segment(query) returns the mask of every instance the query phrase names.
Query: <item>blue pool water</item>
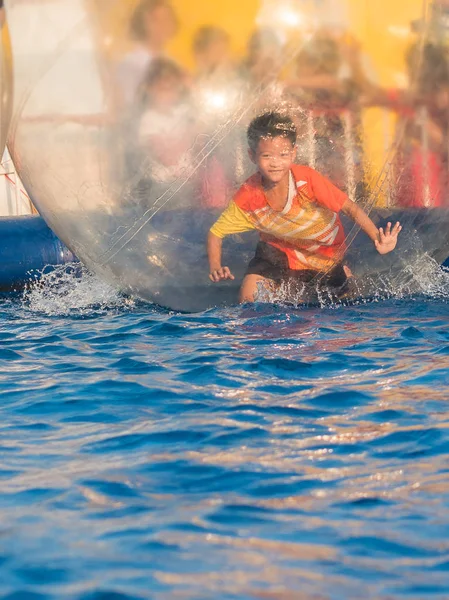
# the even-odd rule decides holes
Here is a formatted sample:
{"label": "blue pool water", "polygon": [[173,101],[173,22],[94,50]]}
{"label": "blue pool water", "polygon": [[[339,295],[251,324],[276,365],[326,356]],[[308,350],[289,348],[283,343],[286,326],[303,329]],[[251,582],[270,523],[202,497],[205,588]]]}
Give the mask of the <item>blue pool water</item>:
{"label": "blue pool water", "polygon": [[258,599],[449,598],[449,305],[444,299],[408,298],[343,308],[297,309],[268,305],[211,310],[198,315],[184,315],[113,299],[104,290],[97,305],[62,310],[65,296],[51,303],[43,296],[26,301],[6,299],[0,304],[0,491],[0,598],[11,600]]}

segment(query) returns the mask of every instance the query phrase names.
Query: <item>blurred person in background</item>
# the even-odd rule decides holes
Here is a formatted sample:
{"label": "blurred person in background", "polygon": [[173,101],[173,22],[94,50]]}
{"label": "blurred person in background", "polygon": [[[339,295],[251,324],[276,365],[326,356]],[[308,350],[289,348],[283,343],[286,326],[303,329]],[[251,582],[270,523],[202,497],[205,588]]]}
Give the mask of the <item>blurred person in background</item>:
{"label": "blurred person in background", "polygon": [[273,29],[265,27],[254,30],[248,41],[246,54],[240,66],[240,74],[247,97],[246,104],[250,109],[245,120],[245,128],[254,116],[269,110],[282,110],[284,100],[284,85],[280,78],[284,64],[284,44],[278,33]]}
{"label": "blurred person in background", "polygon": [[447,205],[448,167],[449,82],[449,65],[446,47],[439,44],[428,43],[423,46],[418,44],[413,45],[407,54],[407,63],[411,85],[411,98],[409,93],[408,103],[412,109],[403,113],[402,118],[405,129],[403,141],[400,145],[396,164],[397,172],[396,203],[402,206],[413,207],[436,207]]}
{"label": "blurred person in background", "polygon": [[444,206],[448,204],[448,162],[449,86],[449,61],[446,47],[438,42],[430,41],[426,43],[416,42],[410,47],[406,56],[409,84],[408,89],[372,90],[365,100],[366,104],[386,107],[396,112],[399,118],[396,137],[397,152],[394,163],[394,182],[393,199],[397,205],[412,208]]}
{"label": "blurred person in background", "polygon": [[164,57],[167,44],[173,39],[178,29],[177,17],[170,0],[140,0],[132,13],[129,23],[129,45],[128,52],[122,55],[120,60],[114,65],[111,82],[114,87],[115,105],[113,109],[115,115],[113,137],[121,142],[114,147],[117,159],[113,168],[116,175],[121,179],[124,190],[123,195],[131,200],[132,206],[137,198],[140,205],[142,195],[147,195],[150,185],[148,175],[143,172],[142,152],[139,146],[139,129],[142,116],[142,91],[153,61]]}
{"label": "blurred person in background", "polygon": [[286,94],[292,107],[300,138],[310,142],[302,144],[302,154],[298,157],[301,162],[317,167],[336,185],[348,192],[348,171],[352,172],[353,185],[355,198],[364,194],[363,177],[363,154],[360,127],[361,121],[359,99],[371,86],[363,68],[360,47],[356,41],[348,36],[339,38],[323,30],[306,43],[297,55],[295,76],[286,85]]}
{"label": "blurred person in background", "polygon": [[232,108],[230,122],[234,123],[215,154],[216,160],[215,165],[211,162],[211,168],[205,181],[209,181],[208,190],[215,189],[215,196],[219,188],[215,185],[211,185],[212,175],[218,180],[219,167],[222,168],[224,176],[221,194],[223,201],[213,204],[222,208],[226,206],[235,191],[248,176],[252,169],[252,164],[247,153],[246,142],[246,130],[249,123],[255,116],[269,109],[280,109],[282,104],[282,97],[283,87],[279,79],[282,66],[282,58],[283,44],[275,31],[269,28],[262,28],[254,31],[248,41],[246,54],[240,64],[232,72],[228,81],[228,90],[232,90],[228,101]]}
{"label": "blurred person in background", "polygon": [[200,79],[215,76],[225,75],[233,69],[231,53],[230,38],[227,32],[223,28],[212,26],[203,26],[195,33],[192,46],[196,69],[196,77]]}
{"label": "blurred person in background", "polygon": [[185,171],[189,164],[189,151],[192,147],[194,136],[194,128],[191,109],[183,70],[174,62],[165,58],[159,58],[152,61],[139,90],[139,100],[141,116],[139,120],[137,135],[137,142],[140,153],[146,164],[145,177],[158,183],[171,183]]}
{"label": "blurred person in background", "polygon": [[[222,208],[226,206],[233,192],[239,166],[239,153],[235,151],[235,141],[239,128],[236,117],[242,105],[242,86],[232,56],[230,35],[223,29],[209,24],[197,30],[192,40],[192,49],[195,62],[195,75],[192,81],[192,98],[197,126],[198,140],[202,143],[204,157],[199,166],[198,172],[200,184],[200,202],[204,208]],[[201,147],[197,146],[201,153]]]}
{"label": "blurred person in background", "polygon": [[253,90],[273,84],[278,82],[283,65],[283,51],[284,45],[275,30],[266,27],[254,31],[249,40],[247,46],[247,52],[241,67],[241,76],[246,80]]}
{"label": "blurred person in background", "polygon": [[119,105],[128,107],[134,102],[137,91],[152,60],[164,56],[167,44],[171,41],[178,31],[178,23],[176,14],[170,0],[141,0],[132,15],[130,25],[131,49],[117,65],[116,72],[117,93],[119,97]]}

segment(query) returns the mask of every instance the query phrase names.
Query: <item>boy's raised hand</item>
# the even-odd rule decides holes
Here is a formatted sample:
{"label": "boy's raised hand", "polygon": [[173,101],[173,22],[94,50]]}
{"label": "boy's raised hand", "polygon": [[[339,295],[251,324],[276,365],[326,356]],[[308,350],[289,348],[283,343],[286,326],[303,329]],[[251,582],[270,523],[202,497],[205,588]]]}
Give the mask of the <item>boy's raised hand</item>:
{"label": "boy's raised hand", "polygon": [[393,228],[391,223],[389,222],[384,230],[383,228],[379,228],[379,240],[375,240],[375,246],[379,254],[386,254],[394,250],[397,244],[397,239],[402,227],[397,221]]}
{"label": "boy's raised hand", "polygon": [[228,279],[233,280],[235,279],[233,275],[228,267],[221,267],[219,268],[211,271],[209,275],[210,280],[215,283],[216,283],[222,280],[226,280]]}

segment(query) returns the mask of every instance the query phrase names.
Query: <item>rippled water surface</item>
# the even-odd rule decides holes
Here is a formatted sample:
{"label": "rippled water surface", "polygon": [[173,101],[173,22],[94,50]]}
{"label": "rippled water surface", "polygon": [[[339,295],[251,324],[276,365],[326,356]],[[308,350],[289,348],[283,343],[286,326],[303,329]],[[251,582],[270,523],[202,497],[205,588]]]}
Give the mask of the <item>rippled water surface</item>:
{"label": "rippled water surface", "polygon": [[0,491],[0,598],[11,600],[77,599],[87,600],[164,599],[334,599],[449,598],[449,304],[420,298],[388,301],[336,309],[295,309],[269,305],[216,310],[196,315],[181,315],[116,299],[105,306],[60,311],[5,298],[0,305]]}

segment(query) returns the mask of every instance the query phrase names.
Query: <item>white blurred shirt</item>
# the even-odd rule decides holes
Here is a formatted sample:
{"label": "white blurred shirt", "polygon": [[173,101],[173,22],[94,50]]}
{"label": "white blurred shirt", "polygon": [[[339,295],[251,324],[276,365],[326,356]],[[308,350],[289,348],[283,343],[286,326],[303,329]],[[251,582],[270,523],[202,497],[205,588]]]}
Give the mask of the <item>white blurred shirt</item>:
{"label": "white blurred shirt", "polygon": [[189,107],[183,104],[173,108],[170,112],[165,113],[152,109],[148,109],[142,116],[139,129],[139,138],[141,141],[150,136],[159,136],[163,135],[172,138],[174,137],[178,139],[183,137],[191,128],[191,119]]}
{"label": "white blurred shirt", "polygon": [[[150,108],[142,116],[138,132],[139,145],[146,155],[149,165],[147,173],[154,181],[169,183],[184,173],[189,167],[191,161],[190,150],[180,152],[179,147],[185,147],[186,143],[190,138],[192,130],[191,111],[187,105],[182,104],[172,109],[168,114]],[[175,164],[167,165],[162,164],[154,155],[157,151],[153,153],[152,148],[159,143],[163,143],[165,147],[172,148],[175,158]]]}
{"label": "white blurred shirt", "polygon": [[125,107],[129,107],[134,103],[139,86],[143,80],[148,69],[155,56],[150,51],[142,47],[136,49],[124,56],[123,60],[117,65],[116,75],[117,85],[120,87],[119,92],[124,102]]}

